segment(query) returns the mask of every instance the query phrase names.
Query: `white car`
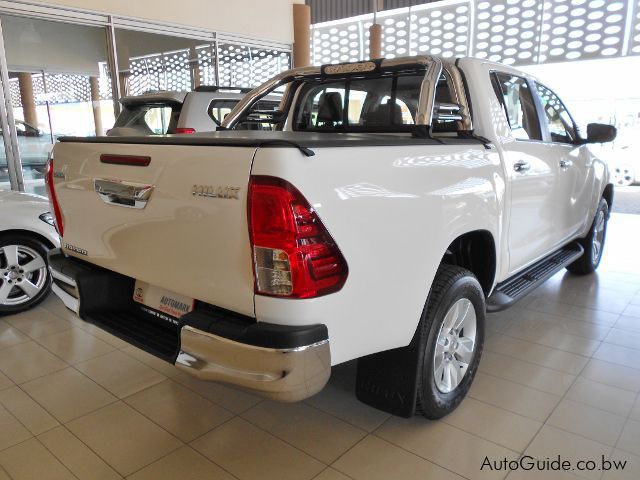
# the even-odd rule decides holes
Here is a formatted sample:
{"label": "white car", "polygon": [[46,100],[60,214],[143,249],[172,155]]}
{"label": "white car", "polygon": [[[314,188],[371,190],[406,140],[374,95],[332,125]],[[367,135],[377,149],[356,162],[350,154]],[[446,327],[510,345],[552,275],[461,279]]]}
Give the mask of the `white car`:
{"label": "white car", "polygon": [[[251,89],[243,88],[224,88],[213,86],[201,86],[190,92],[165,91],[148,93],[140,95],[123,97],[120,101],[123,108],[108,135],[113,136],[157,135],[170,134],[190,134],[198,132],[209,132],[217,130],[220,126],[224,118]],[[277,95],[272,95],[257,104],[255,109],[268,110],[275,110],[278,106],[280,100]]]}
{"label": "white car", "polygon": [[613,178],[615,184],[619,186],[630,186],[640,182],[640,149],[633,145],[626,145],[609,152],[609,163]]}
{"label": "white car", "polygon": [[34,306],[44,299],[50,290],[51,282],[47,256],[50,249],[59,247],[59,240],[47,198],[32,194],[10,191],[0,191],[0,315],[21,312]]}
{"label": "white car", "polygon": [[[62,249],[50,254],[55,293],[79,316],[203,379],[233,383],[282,401],[297,401],[317,393],[327,382],[333,365],[358,358],[356,396],[364,402],[402,416],[420,412],[431,419],[446,415],[461,402],[471,385],[483,350],[485,313],[506,308],[561,269],[582,275],[592,273],[600,263],[614,190],[605,163],[591,152],[588,144],[613,141],[617,131],[610,125],[590,124],[583,138],[561,100],[540,81],[512,67],[470,58],[452,60],[419,56],[296,69],[280,74],[242,99],[221,125],[229,131],[192,135],[63,139],[54,147],[50,195],[62,237]],[[269,114],[252,110],[265,96],[286,85],[280,109]],[[278,131],[233,131],[253,123],[271,123]]]}

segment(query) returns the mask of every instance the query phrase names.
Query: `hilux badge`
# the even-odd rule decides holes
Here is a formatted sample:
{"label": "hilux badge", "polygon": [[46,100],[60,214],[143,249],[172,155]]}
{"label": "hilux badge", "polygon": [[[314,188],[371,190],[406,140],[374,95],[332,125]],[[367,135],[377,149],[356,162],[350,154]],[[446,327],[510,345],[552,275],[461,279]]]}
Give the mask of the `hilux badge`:
{"label": "hilux badge", "polygon": [[64,248],[79,254],[87,256],[88,252],[84,249],[77,247],[77,246],[66,243],[64,243]]}
{"label": "hilux badge", "polygon": [[198,196],[216,198],[239,199],[239,195],[240,187],[224,186],[202,185],[193,185],[192,194],[194,196]]}

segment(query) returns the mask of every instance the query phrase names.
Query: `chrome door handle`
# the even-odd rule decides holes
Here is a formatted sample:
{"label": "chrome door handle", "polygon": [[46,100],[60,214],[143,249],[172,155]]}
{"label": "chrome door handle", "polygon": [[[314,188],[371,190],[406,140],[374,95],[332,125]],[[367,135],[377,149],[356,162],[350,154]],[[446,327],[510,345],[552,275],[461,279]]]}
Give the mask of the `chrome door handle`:
{"label": "chrome door handle", "polygon": [[94,181],[94,188],[103,202],[113,205],[130,208],[141,209],[145,208],[155,186],[141,184],[129,183],[116,180],[100,179],[96,178]]}
{"label": "chrome door handle", "polygon": [[527,161],[520,160],[513,165],[514,170],[519,173],[523,173],[529,170],[530,169],[530,165]]}
{"label": "chrome door handle", "polygon": [[573,166],[573,160],[561,159],[559,163],[560,167],[563,169],[567,169]]}

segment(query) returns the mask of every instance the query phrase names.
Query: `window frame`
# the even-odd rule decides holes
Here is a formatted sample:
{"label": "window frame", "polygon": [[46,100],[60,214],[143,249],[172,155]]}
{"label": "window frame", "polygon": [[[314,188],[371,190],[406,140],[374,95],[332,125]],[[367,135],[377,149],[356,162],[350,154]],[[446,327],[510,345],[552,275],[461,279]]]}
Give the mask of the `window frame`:
{"label": "window frame", "polygon": [[[585,144],[581,137],[578,126],[574,118],[559,95],[545,84],[534,79],[528,79],[530,84],[530,89],[535,92],[534,99],[538,113],[540,119],[544,118],[544,121],[540,120],[542,134],[544,143],[556,145],[580,145]],[[537,85],[540,85],[550,91],[559,101],[571,120],[575,134],[575,139],[571,142],[559,142],[552,140],[551,133],[549,129],[549,124],[541,97],[537,89]]]}
{"label": "window frame", "polygon": [[214,104],[214,103],[219,102],[235,102],[234,106],[231,109],[235,108],[240,101],[240,99],[214,98],[210,102],[207,108],[207,115],[213,120],[215,124],[219,127],[224,119],[218,120],[213,114]]}

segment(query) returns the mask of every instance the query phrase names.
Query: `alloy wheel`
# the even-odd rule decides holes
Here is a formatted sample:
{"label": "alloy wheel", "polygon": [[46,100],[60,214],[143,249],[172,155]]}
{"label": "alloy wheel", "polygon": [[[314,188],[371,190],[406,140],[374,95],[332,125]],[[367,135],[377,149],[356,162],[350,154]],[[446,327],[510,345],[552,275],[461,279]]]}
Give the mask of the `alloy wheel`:
{"label": "alloy wheel", "polygon": [[599,210],[594,224],[594,228],[592,240],[592,261],[594,265],[598,263],[601,255],[605,232],[605,213],[601,210]]}
{"label": "alloy wheel", "polygon": [[0,248],[0,305],[13,306],[25,303],[34,298],[40,293],[47,283],[47,265],[42,255],[32,248],[22,245],[5,245]]}
{"label": "alloy wheel", "polygon": [[473,358],[476,344],[476,334],[477,322],[475,308],[469,299],[461,298],[453,304],[446,314],[438,335],[435,348],[433,365],[435,384],[439,391],[443,393],[452,392],[462,381]]}

